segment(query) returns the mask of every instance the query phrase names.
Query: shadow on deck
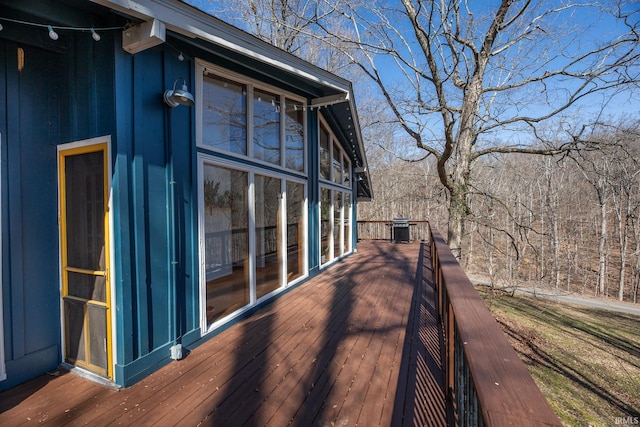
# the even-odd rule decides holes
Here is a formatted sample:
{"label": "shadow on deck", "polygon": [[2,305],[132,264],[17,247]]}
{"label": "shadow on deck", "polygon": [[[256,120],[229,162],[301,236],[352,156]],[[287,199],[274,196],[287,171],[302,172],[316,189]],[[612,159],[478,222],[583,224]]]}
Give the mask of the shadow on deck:
{"label": "shadow on deck", "polygon": [[446,424],[443,364],[443,335],[438,324],[429,245],[363,241],[358,246],[358,251],[194,349],[188,357],[168,365],[129,388],[118,391],[104,387],[72,374],[42,377],[0,393],[0,425],[46,424],[51,425],[121,425],[328,426],[352,425],[375,426],[437,426]]}

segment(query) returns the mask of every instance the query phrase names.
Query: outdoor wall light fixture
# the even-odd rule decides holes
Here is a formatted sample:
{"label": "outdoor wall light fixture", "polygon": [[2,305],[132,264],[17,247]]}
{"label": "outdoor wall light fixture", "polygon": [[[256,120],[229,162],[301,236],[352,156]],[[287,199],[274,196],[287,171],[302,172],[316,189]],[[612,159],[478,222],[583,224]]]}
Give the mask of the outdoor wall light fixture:
{"label": "outdoor wall light fixture", "polygon": [[[194,97],[188,90],[185,79],[179,78],[174,81],[173,89],[164,91],[164,100],[166,104],[173,108],[179,105],[192,106],[194,105]],[[182,81],[181,89],[175,89],[179,81]]]}

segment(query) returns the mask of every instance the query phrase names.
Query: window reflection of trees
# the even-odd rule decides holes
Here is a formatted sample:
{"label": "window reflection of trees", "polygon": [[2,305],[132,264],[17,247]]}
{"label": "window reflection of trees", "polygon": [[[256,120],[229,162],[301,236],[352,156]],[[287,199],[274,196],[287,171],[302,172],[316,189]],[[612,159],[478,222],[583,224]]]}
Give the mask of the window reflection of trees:
{"label": "window reflection of trees", "polygon": [[239,154],[246,154],[247,125],[246,102],[246,86],[224,78],[212,76],[205,76],[203,94],[203,144],[215,148]]}
{"label": "window reflection of trees", "polygon": [[303,222],[304,214],[304,185],[300,183],[288,182],[286,184],[287,212],[287,274],[289,282],[299,277],[303,274],[303,253],[302,255],[304,226]]}
{"label": "window reflection of trees", "polygon": [[248,260],[248,176],[246,172],[209,165],[205,165],[203,195],[205,210],[204,214],[205,226],[205,245],[206,295],[206,313],[208,325],[243,306],[249,303]]}
{"label": "window reflection of trees", "polygon": [[342,220],[341,216],[342,206],[342,192],[338,191],[333,191],[334,197],[333,203],[334,213],[333,239],[334,241],[334,257],[338,257],[342,255],[341,244],[341,228]]}
{"label": "window reflection of trees", "polygon": [[254,90],[253,113],[253,156],[258,159],[266,161],[275,164],[280,164],[280,115],[279,110],[280,100],[280,96],[256,89]]}
{"label": "window reflection of trees", "polygon": [[288,106],[285,117],[285,167],[298,171],[304,171],[304,122],[302,109],[292,109]]}
{"label": "window reflection of trees", "polygon": [[331,191],[326,188],[321,188],[321,201],[320,205],[321,213],[321,248],[322,264],[331,260],[330,249],[330,243],[331,223],[330,219],[331,211]]}
{"label": "window reflection of trees", "polygon": [[320,177],[329,181],[330,177],[330,158],[329,139],[329,135],[327,131],[322,126],[320,133]]}
{"label": "window reflection of trees", "polygon": [[279,213],[281,194],[281,183],[280,179],[258,175],[255,176],[255,216],[256,238],[256,294],[258,298],[280,287],[283,283],[281,274],[280,264],[283,258],[280,249]]}
{"label": "window reflection of trees", "polygon": [[337,144],[333,143],[333,157],[332,161],[333,175],[333,181],[337,183],[341,183],[342,179],[342,165],[341,161],[342,157],[342,153]]}
{"label": "window reflection of trees", "polygon": [[346,154],[344,154],[343,161],[343,178],[342,183],[345,185],[349,185],[350,167],[350,162]]}
{"label": "window reflection of trees", "polygon": [[[282,165],[288,169],[304,172],[305,140],[304,113],[302,108],[296,108],[299,102],[291,101],[277,94],[256,88],[253,89],[253,104],[251,121],[247,115],[247,86],[226,78],[205,73],[203,80],[202,144],[215,149],[242,155],[247,155],[248,126],[252,126],[252,141],[253,157],[276,165]],[[284,147],[281,143],[280,120],[284,120]],[[281,106],[284,110],[284,114],[281,113]]]}

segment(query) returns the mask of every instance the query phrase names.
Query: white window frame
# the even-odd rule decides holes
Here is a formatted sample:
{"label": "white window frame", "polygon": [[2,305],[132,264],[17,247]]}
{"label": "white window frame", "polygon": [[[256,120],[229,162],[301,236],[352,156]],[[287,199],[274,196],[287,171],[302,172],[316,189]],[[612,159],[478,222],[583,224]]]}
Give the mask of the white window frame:
{"label": "white window frame", "polygon": [[[329,133],[329,157],[330,161],[329,176],[329,180],[319,176],[319,189],[318,193],[320,196],[323,188],[330,190],[330,195],[331,205],[329,210],[330,214],[329,247],[329,260],[323,263],[321,258],[322,250],[322,231],[320,226],[317,233],[320,258],[319,262],[322,269],[343,257],[354,252],[355,245],[352,233],[348,236],[351,239],[350,250],[346,252],[346,243],[344,240],[345,214],[344,197],[342,199],[342,206],[340,212],[340,247],[343,254],[334,254],[334,236],[335,216],[334,205],[336,192],[350,194],[352,205],[355,196],[351,184],[352,176],[350,159],[347,165],[344,164],[345,159],[349,159],[348,155],[324,118],[322,114],[318,114],[318,145],[320,140],[320,134],[322,127]],[[340,182],[334,181],[334,171],[333,166],[335,145],[340,149],[340,161],[341,167]],[[322,220],[322,196],[318,202],[318,216],[320,223]],[[349,182],[344,182],[345,170],[348,167]],[[320,170],[320,164],[321,160],[318,156],[318,170]],[[352,219],[352,212],[349,212],[349,219]]]}
{"label": "white window frame", "polygon": [[[345,183],[343,178],[345,174],[345,167],[350,167],[350,162],[348,166],[344,164],[344,159],[349,158],[347,153],[342,146],[339,140],[335,135],[321,113],[318,116],[318,145],[320,140],[320,133],[322,128],[326,129],[329,135],[329,158],[330,162],[329,166],[329,179],[319,177],[320,182],[330,187],[340,188],[343,192],[347,190],[351,191],[351,183]],[[340,153],[340,163],[341,167],[340,176],[340,182],[336,182],[334,179],[334,171],[333,167],[334,155],[334,146],[338,146]],[[318,163],[317,167],[320,171],[320,159],[318,156]],[[351,181],[351,170],[349,170],[348,173]]]}
{"label": "white window frame", "polygon": [[[329,239],[329,252],[330,256],[328,261],[323,262],[320,257],[320,267],[323,268],[348,255],[354,252],[354,246],[353,232],[348,235],[351,241],[350,250],[346,251],[346,243],[344,239],[345,218],[349,218],[351,222],[351,227],[353,227],[352,215],[352,211],[347,212],[347,208],[344,203],[344,194],[349,194],[351,197],[351,203],[353,206],[353,192],[349,189],[342,188],[336,185],[329,185],[329,183],[321,183],[319,194],[321,194],[323,188],[330,191],[329,224],[330,222]],[[334,205],[336,192],[342,195],[342,206],[340,210],[340,230],[339,237],[341,241],[340,246],[342,254],[338,254],[334,253],[335,243],[334,238],[335,214]],[[322,231],[320,226],[317,233],[318,239],[319,254],[322,254]],[[320,223],[322,220],[322,196],[318,203],[318,216]]]}
{"label": "white window frame", "polygon": [[[258,165],[274,168],[303,177],[308,177],[308,130],[307,115],[303,113],[303,171],[286,168],[286,99],[302,107],[306,106],[306,100],[302,97],[231,71],[197,58],[195,62],[196,68],[195,72],[196,112],[196,146],[200,149],[215,153],[220,153],[240,159],[247,160]],[[211,74],[245,85],[247,89],[245,96],[247,108],[246,113],[246,145],[246,155],[225,151],[203,144],[203,105],[204,75],[205,71]],[[280,163],[276,164],[255,158],[253,154],[253,97],[254,89],[265,91],[278,96],[285,107],[279,106],[280,124]]]}
{"label": "white window frame", "polygon": [[[271,298],[303,280],[309,277],[308,254],[308,192],[308,184],[307,180],[293,175],[271,170],[264,169],[258,166],[227,159],[217,157],[213,154],[200,152],[197,158],[198,223],[199,291],[200,322],[201,336],[205,336],[225,324],[261,303]],[[249,303],[235,311],[209,325],[207,324],[206,311],[205,232],[204,214],[205,210],[203,194],[204,190],[204,171],[205,165],[234,169],[248,174],[248,230],[249,260],[248,264],[249,272]],[[282,233],[286,233],[286,181],[304,184],[303,227],[305,231],[302,244],[303,272],[301,276],[290,282],[286,281],[287,256],[283,257],[284,262],[279,266],[284,282],[277,289],[259,298],[256,298],[255,256],[256,252],[255,217],[255,175],[260,175],[280,179],[282,196],[279,201],[282,214],[280,220],[280,229]],[[286,239],[281,239],[280,248],[286,256]]]}

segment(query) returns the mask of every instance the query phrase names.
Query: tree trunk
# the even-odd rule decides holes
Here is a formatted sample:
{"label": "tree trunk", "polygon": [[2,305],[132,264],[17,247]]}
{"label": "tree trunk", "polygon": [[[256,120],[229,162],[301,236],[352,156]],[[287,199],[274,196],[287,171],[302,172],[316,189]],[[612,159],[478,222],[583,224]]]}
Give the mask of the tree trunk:
{"label": "tree trunk", "polygon": [[449,209],[448,244],[456,258],[460,262],[462,255],[462,239],[464,235],[465,222],[468,214],[467,196],[466,191],[459,189],[451,194]]}
{"label": "tree trunk", "polygon": [[606,199],[603,197],[600,202],[600,211],[601,215],[599,243],[599,264],[598,285],[596,290],[596,294],[601,296],[605,294],[606,278],[606,258],[607,228],[606,205]]}
{"label": "tree trunk", "polygon": [[620,265],[618,291],[618,299],[623,302],[624,298],[624,290],[626,283],[626,278],[627,254],[629,238],[629,220],[633,213],[633,209],[631,197],[631,192],[625,189],[621,192],[622,196],[622,200],[619,201],[621,206],[624,201],[624,210],[620,207],[618,217],[618,231],[620,251]]}
{"label": "tree trunk", "polygon": [[473,142],[476,136],[474,132],[474,119],[481,92],[483,68],[486,63],[478,66],[477,72],[472,79],[468,89],[460,116],[460,121],[454,155],[455,159],[453,169],[448,187],[450,192],[449,222],[448,243],[455,257],[460,261],[462,257],[462,241],[465,229],[465,223],[469,213],[469,205],[468,192],[472,161]]}

